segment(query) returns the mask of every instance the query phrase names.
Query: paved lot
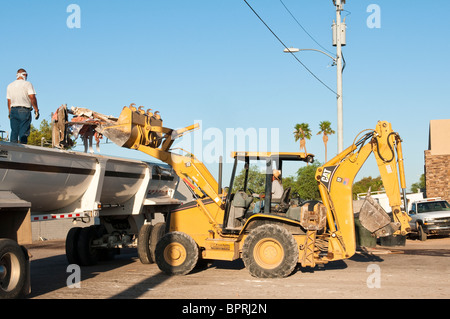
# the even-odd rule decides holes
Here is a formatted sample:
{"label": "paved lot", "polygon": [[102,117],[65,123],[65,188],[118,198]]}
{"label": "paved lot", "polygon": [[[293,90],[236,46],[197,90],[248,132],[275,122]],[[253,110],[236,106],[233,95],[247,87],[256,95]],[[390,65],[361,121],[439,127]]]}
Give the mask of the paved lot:
{"label": "paved lot", "polygon": [[31,272],[32,294],[27,298],[38,299],[111,299],[120,298],[211,299],[249,299],[350,298],[450,298],[450,238],[432,238],[425,242],[408,239],[405,247],[381,247],[370,253],[359,252],[349,260],[330,263],[321,268],[307,269],[298,269],[292,276],[282,279],[260,279],[250,276],[240,260],[233,262],[216,262],[208,268],[182,277],[170,277],[160,272],[156,264],[146,265],[141,264],[134,249],[128,249],[111,261],[99,263],[95,266],[81,268],[81,280],[79,288],[67,288],[67,281],[72,284],[73,272],[67,272],[68,265],[64,253],[64,243],[60,241],[39,242],[28,247],[31,254]]}

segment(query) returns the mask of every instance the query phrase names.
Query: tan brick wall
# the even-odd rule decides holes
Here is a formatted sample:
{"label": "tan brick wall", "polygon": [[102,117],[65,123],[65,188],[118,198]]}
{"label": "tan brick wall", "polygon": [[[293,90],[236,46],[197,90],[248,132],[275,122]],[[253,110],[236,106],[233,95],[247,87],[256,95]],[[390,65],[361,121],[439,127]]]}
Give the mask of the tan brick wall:
{"label": "tan brick wall", "polygon": [[427,197],[440,197],[450,202],[450,155],[432,155],[430,149],[425,152],[425,171],[426,189]]}

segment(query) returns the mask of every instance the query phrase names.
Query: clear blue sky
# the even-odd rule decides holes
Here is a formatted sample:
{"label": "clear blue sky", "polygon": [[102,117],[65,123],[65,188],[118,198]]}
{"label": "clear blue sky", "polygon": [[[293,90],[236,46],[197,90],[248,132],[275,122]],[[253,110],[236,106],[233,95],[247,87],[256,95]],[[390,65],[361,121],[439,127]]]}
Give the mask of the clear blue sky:
{"label": "clear blue sky", "polygon": [[[201,120],[202,133],[220,131],[226,136],[226,129],[278,129],[281,151],[298,151],[292,132],[296,123],[307,122],[316,134],[320,120],[328,120],[336,130],[336,96],[319,83],[288,54],[284,54],[282,46],[241,0],[131,0],[70,0],[16,0],[2,2],[0,13],[0,36],[3,47],[0,54],[0,97],[4,102],[3,115],[0,119],[0,129],[10,131],[6,103],[6,86],[13,81],[18,68],[25,67],[36,90],[42,118],[50,120],[50,114],[63,104],[90,108],[105,114],[119,115],[122,107],[133,102],[160,111],[167,127],[180,128]],[[349,146],[357,133],[366,128],[374,128],[378,120],[390,121],[403,138],[408,184],[418,181],[423,171],[424,151],[428,146],[429,120],[450,118],[450,65],[447,60],[450,49],[448,18],[450,2],[443,0],[424,1],[348,0],[346,5],[347,41],[344,53],[347,64],[344,74],[344,145]],[[331,24],[336,14],[332,1],[282,0],[295,17],[327,50],[334,51],[331,42]],[[291,17],[279,0],[247,0],[273,30],[288,46],[320,49]],[[297,56],[321,79],[332,88],[336,88],[336,67],[331,67],[329,58],[317,53],[303,52]],[[372,2],[381,8],[381,28],[370,29],[367,25],[367,8]],[[65,21],[72,14],[65,11],[72,2],[81,8],[81,28],[69,29]],[[102,153],[144,159],[149,159],[139,152],[120,149],[114,145],[102,145]],[[314,135],[306,147],[320,161],[324,161],[324,149],[321,137]],[[374,161],[369,161],[356,178],[379,175]],[[337,136],[332,134],[329,143],[329,157],[337,153]],[[215,163],[206,163],[213,173],[217,172]],[[208,146],[207,135],[200,135]]]}

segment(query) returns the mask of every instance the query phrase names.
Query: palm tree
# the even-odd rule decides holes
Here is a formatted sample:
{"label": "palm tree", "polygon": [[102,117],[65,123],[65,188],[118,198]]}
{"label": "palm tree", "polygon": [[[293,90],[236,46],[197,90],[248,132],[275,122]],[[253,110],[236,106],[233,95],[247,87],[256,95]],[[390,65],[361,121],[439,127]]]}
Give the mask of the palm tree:
{"label": "palm tree", "polygon": [[297,124],[295,125],[294,136],[296,142],[300,140],[300,152],[303,148],[305,151],[305,153],[307,153],[305,143],[306,145],[306,140],[304,139],[310,139],[312,134],[308,124],[306,123],[300,123],[302,124]]}
{"label": "palm tree", "polygon": [[331,127],[331,122],[327,121],[323,121],[319,123],[319,125],[320,131],[316,134],[318,135],[323,134],[323,140],[325,147],[325,164],[327,161],[327,149],[328,135],[335,134],[335,132]]}

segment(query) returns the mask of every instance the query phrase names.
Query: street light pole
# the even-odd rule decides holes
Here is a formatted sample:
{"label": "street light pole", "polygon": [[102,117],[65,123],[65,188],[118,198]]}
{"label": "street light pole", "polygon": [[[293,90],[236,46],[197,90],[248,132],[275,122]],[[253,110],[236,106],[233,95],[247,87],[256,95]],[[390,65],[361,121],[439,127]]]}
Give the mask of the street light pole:
{"label": "street light pole", "polygon": [[345,45],[345,37],[343,40],[342,36],[345,35],[345,21],[343,24],[341,21],[341,13],[345,0],[333,0],[336,7],[336,24],[333,24],[333,32],[336,40],[332,42],[336,47],[336,54],[337,76],[337,129],[338,149],[338,153],[342,153],[344,144],[343,141],[343,91],[342,56],[342,46]]}
{"label": "street light pole", "polygon": [[343,65],[342,46],[346,46],[346,30],[345,17],[343,23],[341,20],[341,11],[343,11],[343,6],[347,0],[333,0],[333,2],[336,7],[336,23],[334,20],[332,25],[333,41],[333,46],[336,46],[336,57],[333,57],[325,52],[317,49],[311,49],[285,48],[283,52],[293,54],[302,51],[315,51],[326,55],[332,59],[337,68],[337,93],[336,91],[337,99],[337,129],[338,149],[338,153],[342,152],[344,147],[343,136]]}

